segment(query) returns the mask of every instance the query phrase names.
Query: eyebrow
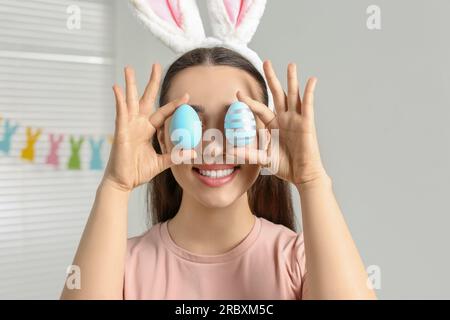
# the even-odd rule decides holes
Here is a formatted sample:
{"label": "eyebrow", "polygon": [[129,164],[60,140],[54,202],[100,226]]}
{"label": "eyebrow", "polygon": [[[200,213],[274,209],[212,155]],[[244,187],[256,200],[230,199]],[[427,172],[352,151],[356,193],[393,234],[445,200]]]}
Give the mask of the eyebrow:
{"label": "eyebrow", "polygon": [[190,104],[191,107],[198,113],[204,113],[205,109],[204,107],[200,105],[196,105]]}

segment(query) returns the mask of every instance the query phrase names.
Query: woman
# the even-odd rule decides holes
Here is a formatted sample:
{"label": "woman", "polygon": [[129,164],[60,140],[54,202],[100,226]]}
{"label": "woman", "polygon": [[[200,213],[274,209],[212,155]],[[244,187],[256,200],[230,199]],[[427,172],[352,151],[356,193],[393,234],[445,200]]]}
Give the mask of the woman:
{"label": "woman", "polygon": [[[138,98],[133,69],[125,68],[126,95],[117,86],[113,87],[116,99],[116,128],[110,157],[74,261],[81,271],[81,289],[64,288],[61,298],[70,299],[353,299],[372,299],[376,296],[367,284],[367,274],[335,198],[331,179],[327,174],[321,161],[314,123],[314,91],[317,79],[310,78],[301,97],[297,77],[296,64],[288,65],[288,89],[286,95],[269,61],[264,61],[264,72],[274,99],[275,113],[268,108],[268,91],[263,77],[246,58],[226,47],[196,48],[184,54],[169,67],[162,84],[157,112],[152,111],[160,86],[161,66],[154,63],[149,82],[142,97]],[[257,117],[257,128],[279,129],[279,158],[275,175],[260,175],[261,168],[268,160],[258,156],[260,163],[239,165],[191,163],[175,164],[171,155],[172,145],[168,129],[172,113],[184,102],[196,107],[204,129],[219,128],[223,132],[224,117],[228,106],[237,100],[246,103]],[[150,188],[153,226],[142,235],[127,240],[127,209],[130,192],[136,187],[148,181]],[[293,184],[301,199],[303,234],[295,231],[289,184]],[[203,158],[193,150],[184,150],[178,155],[187,160]],[[227,150],[220,149],[219,158],[225,158]]]}

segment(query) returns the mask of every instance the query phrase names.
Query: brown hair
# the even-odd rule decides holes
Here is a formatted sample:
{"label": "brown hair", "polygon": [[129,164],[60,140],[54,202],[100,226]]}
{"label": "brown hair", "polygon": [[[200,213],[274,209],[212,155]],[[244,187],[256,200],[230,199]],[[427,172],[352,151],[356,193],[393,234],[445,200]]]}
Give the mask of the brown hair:
{"label": "brown hair", "polygon": [[[295,232],[295,216],[292,205],[292,201],[289,183],[273,175],[259,175],[255,182],[247,192],[249,204],[252,211],[256,216],[264,218],[274,223],[283,225]],[[247,72],[257,81],[261,88],[263,103],[268,104],[268,92],[264,78],[254,65],[239,53],[224,47],[214,47],[210,48],[197,48],[185,53],[170,65],[163,80],[159,100],[159,106],[167,104],[167,96],[172,80],[177,73],[186,68],[199,65],[223,65],[238,68]],[[176,181],[171,170],[165,170],[150,181],[147,204],[151,209],[151,220],[153,225],[173,218],[179,210],[182,197],[182,189]],[[156,152],[161,153],[161,149],[156,135],[154,135],[152,143]]]}

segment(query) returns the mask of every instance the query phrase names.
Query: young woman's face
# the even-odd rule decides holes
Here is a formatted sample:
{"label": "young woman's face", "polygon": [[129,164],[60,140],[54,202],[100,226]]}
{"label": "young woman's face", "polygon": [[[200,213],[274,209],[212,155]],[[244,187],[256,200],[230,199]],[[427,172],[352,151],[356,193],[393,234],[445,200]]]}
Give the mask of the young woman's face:
{"label": "young woman's face", "polygon": [[[260,166],[253,164],[226,164],[226,139],[224,133],[224,118],[230,104],[237,101],[236,94],[237,90],[255,99],[261,100],[261,90],[256,80],[245,71],[229,66],[195,66],[183,70],[174,77],[168,95],[168,101],[180,97],[187,92],[190,97],[188,104],[201,107],[197,112],[203,126],[203,134],[208,129],[214,128],[220,131],[223,143],[201,140],[201,153],[205,152],[205,148],[216,151],[211,158],[214,162],[205,163],[205,155],[198,152],[198,157],[201,158],[201,164],[196,163],[176,165],[171,168],[173,175],[185,193],[207,207],[224,207],[231,204],[248,190],[259,175]],[[170,152],[174,146],[170,139],[169,128],[171,116],[165,122],[163,134],[157,135],[163,152]],[[258,118],[256,119],[257,129],[264,127]],[[256,147],[257,138],[252,145]],[[198,146],[195,150],[200,150]]]}

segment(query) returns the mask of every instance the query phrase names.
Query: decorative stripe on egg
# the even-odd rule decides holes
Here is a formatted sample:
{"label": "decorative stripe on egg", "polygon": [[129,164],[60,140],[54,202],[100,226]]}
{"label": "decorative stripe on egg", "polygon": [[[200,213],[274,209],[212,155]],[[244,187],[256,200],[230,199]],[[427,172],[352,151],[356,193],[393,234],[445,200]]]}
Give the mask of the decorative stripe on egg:
{"label": "decorative stripe on egg", "polygon": [[225,116],[224,126],[226,138],[229,143],[237,147],[241,147],[251,143],[254,139],[256,135],[256,123],[255,118],[251,110],[248,105],[240,101],[236,101],[230,105]]}

